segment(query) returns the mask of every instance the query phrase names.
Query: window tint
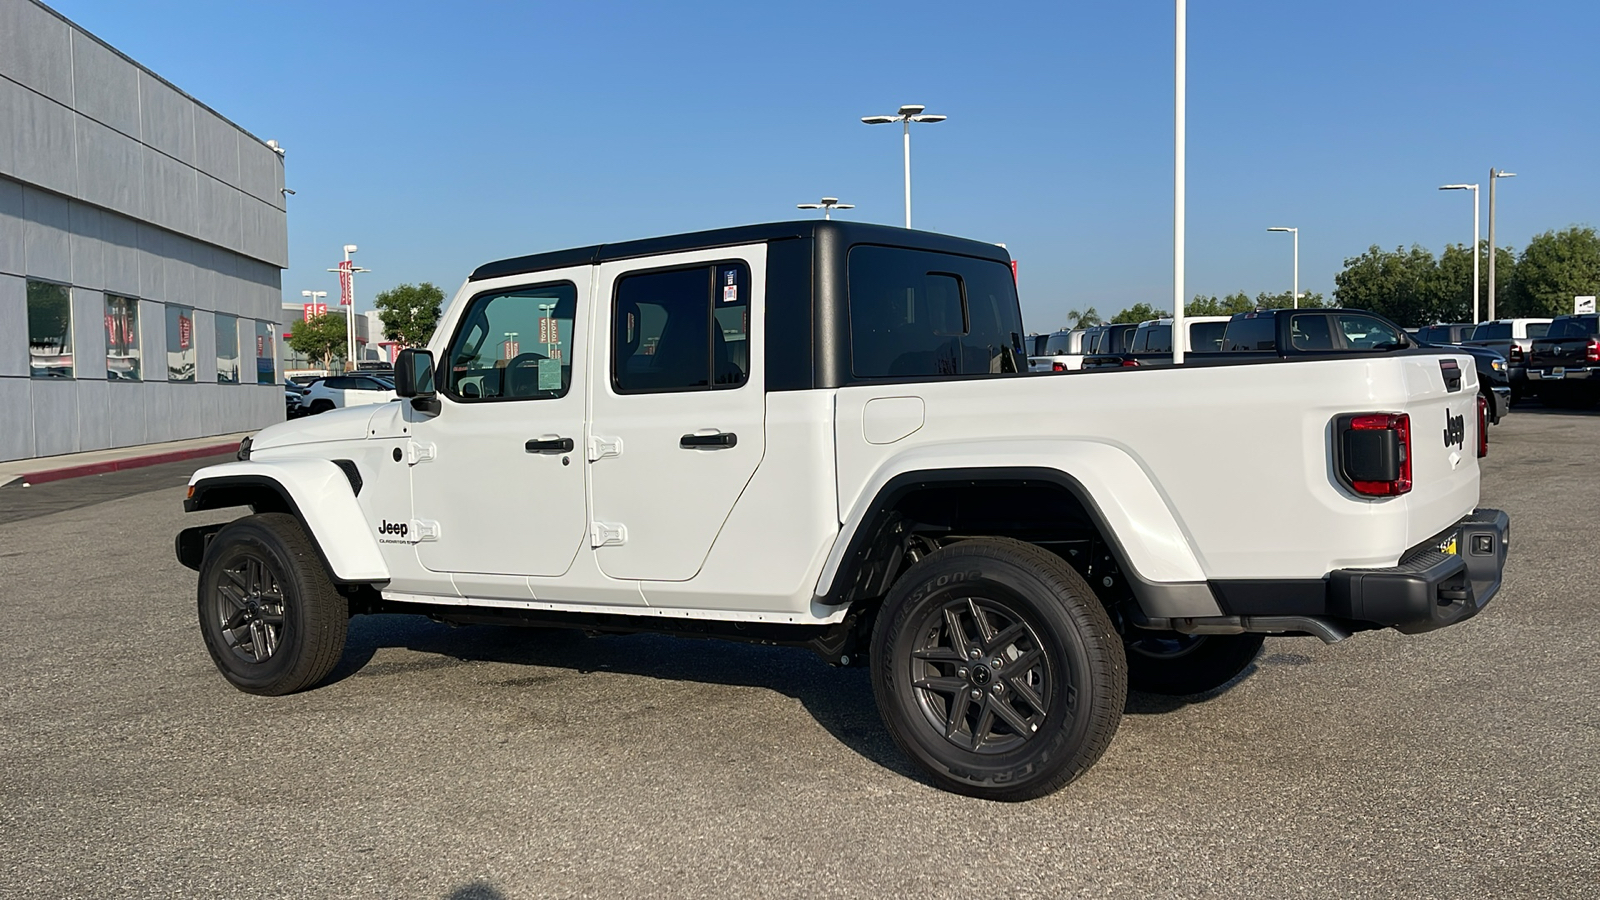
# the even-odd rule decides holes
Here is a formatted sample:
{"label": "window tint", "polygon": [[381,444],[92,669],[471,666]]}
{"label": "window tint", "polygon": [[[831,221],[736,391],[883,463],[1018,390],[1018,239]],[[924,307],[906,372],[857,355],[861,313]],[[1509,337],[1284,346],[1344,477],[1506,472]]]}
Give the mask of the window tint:
{"label": "window tint", "polygon": [[720,263],[714,265],[628,274],[617,281],[612,324],[612,385],[618,393],[656,392],[738,387],[746,383],[750,369],[749,313],[750,282],[748,268],[743,263]]}
{"label": "window tint", "polygon": [[26,284],[28,329],[29,374],[33,377],[49,377],[72,378],[74,373],[71,306],[69,288],[63,285],[29,280]]}
{"label": "window tint", "polygon": [[1526,329],[1526,337],[1532,339],[1543,337],[1548,333],[1550,327],[1550,323],[1527,323],[1525,327]]}
{"label": "window tint", "polygon": [[1486,322],[1478,325],[1474,330],[1471,337],[1472,340],[1491,340],[1508,339],[1512,337],[1511,330],[1511,323],[1505,322]]}
{"label": "window tint", "polygon": [[1569,317],[1555,320],[1551,325],[1546,337],[1554,339],[1577,338],[1595,334],[1597,318],[1593,316],[1580,318],[1576,317]]}
{"label": "window tint", "polygon": [[1291,315],[1290,328],[1292,346],[1297,350],[1310,351],[1329,351],[1333,349],[1333,341],[1327,317],[1321,314]]}
{"label": "window tint", "polygon": [[138,381],[141,377],[141,359],[138,320],[138,299],[105,294],[105,313],[107,368],[107,379],[114,381]]}
{"label": "window tint", "polygon": [[1256,317],[1235,317],[1227,323],[1223,339],[1223,349],[1229,351],[1276,350],[1276,333],[1275,318],[1271,315]]}
{"label": "window tint", "polygon": [[1168,353],[1172,352],[1171,324],[1159,324],[1146,326],[1142,325],[1138,327],[1134,347],[1134,352]]}
{"label": "window tint", "polygon": [[1405,345],[1405,340],[1394,326],[1373,316],[1359,315],[1339,315],[1338,322],[1346,348],[1353,350],[1378,350],[1395,349]]}
{"label": "window tint", "polygon": [[217,313],[215,320],[217,363],[217,379],[219,383],[240,383],[240,361],[237,317]]}
{"label": "window tint", "polygon": [[169,305],[166,309],[168,381],[191,382],[196,381],[196,367],[197,353],[195,345],[193,323],[194,313],[192,308]]}
{"label": "window tint", "polygon": [[1064,355],[1069,353],[1071,332],[1058,332],[1049,336],[1043,355]]}
{"label": "window tint", "polygon": [[1004,263],[922,251],[865,245],[849,250],[849,290],[852,372],[858,377],[942,376],[1017,372],[1022,330],[1011,271]]}
{"label": "window tint", "polygon": [[1126,324],[1128,325],[1113,326],[1109,333],[1109,339],[1113,344],[1115,349],[1110,352],[1118,353],[1132,353],[1133,341],[1136,330],[1136,325]]}
{"label": "window tint", "polygon": [[276,349],[274,332],[274,326],[266,322],[254,321],[255,345],[256,383],[261,384],[271,384],[276,382]]}
{"label": "window tint", "polygon": [[1221,351],[1223,338],[1228,322],[1217,321],[1196,323],[1190,327],[1190,336],[1191,350],[1197,352],[1212,352]]}
{"label": "window tint", "polygon": [[465,402],[510,399],[547,399],[565,396],[571,384],[573,327],[578,293],[571,281],[520,288],[482,294],[472,298],[448,350],[442,390],[454,399]]}

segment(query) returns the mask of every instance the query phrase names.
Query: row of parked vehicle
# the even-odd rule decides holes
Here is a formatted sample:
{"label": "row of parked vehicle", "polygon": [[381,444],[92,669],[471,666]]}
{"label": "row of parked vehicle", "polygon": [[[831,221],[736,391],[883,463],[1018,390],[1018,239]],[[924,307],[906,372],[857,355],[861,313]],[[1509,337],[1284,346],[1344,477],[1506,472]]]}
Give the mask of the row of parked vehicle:
{"label": "row of parked vehicle", "polygon": [[340,375],[318,376],[295,376],[285,382],[285,401],[286,417],[291,419],[339,408],[385,403],[397,398],[392,370],[369,370]]}
{"label": "row of parked vehicle", "polygon": [[[1230,316],[1186,316],[1183,340],[1187,365],[1212,365],[1348,354],[1354,352],[1378,352],[1444,345],[1428,338],[1440,335],[1408,334],[1406,330],[1377,314],[1357,309],[1276,309],[1251,311]],[[1049,372],[1169,365],[1173,349],[1173,320],[1155,319],[1136,324],[1118,323],[1034,337],[1037,354],[1030,357],[1030,371]],[[1460,344],[1459,349],[1473,357],[1487,421],[1497,423],[1509,410],[1513,398],[1508,361],[1499,353],[1486,347]]]}
{"label": "row of parked vehicle", "polygon": [[1499,319],[1474,325],[1463,323],[1443,323],[1420,328],[1417,333],[1419,339],[1469,348],[1480,348],[1497,352],[1506,359],[1513,400],[1535,395],[1548,405],[1568,407],[1588,407],[1600,400],[1600,318],[1592,313],[1545,318],[1519,318]]}

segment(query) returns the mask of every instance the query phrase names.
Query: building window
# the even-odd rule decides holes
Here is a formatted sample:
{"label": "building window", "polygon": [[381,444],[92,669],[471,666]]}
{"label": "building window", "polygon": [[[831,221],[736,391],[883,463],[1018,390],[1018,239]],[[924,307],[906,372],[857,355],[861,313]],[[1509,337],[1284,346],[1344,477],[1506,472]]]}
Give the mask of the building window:
{"label": "building window", "polygon": [[216,314],[215,319],[217,366],[217,379],[219,383],[236,384],[240,382],[241,372],[239,345],[238,318],[232,315]]}
{"label": "building window", "polygon": [[274,384],[276,380],[276,354],[274,326],[266,322],[254,321],[255,340],[256,384]]}
{"label": "building window", "polygon": [[168,380],[178,382],[194,382],[196,378],[196,353],[193,323],[194,312],[192,308],[168,305],[166,309]]}
{"label": "building window", "polygon": [[26,283],[30,376],[41,378],[72,378],[74,373],[72,350],[72,331],[70,289],[65,285],[29,280]]}
{"label": "building window", "polygon": [[113,381],[141,381],[141,354],[138,324],[138,309],[139,303],[137,299],[105,294],[105,312],[107,367],[107,379]]}

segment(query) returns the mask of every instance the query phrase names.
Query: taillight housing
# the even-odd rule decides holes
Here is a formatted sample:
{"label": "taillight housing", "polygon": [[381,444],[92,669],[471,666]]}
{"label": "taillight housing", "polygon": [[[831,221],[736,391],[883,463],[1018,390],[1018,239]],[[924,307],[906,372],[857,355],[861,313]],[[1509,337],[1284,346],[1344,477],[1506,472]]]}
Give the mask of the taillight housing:
{"label": "taillight housing", "polygon": [[1120,363],[1120,367],[1138,367],[1141,365],[1137,359],[1125,358]]}
{"label": "taillight housing", "polygon": [[1524,350],[1518,345],[1514,344],[1510,347],[1509,354],[1509,361],[1514,363],[1523,360]]}
{"label": "taillight housing", "polygon": [[1485,458],[1488,453],[1488,399],[1480,393],[1477,398],[1477,423],[1478,427],[1477,450],[1478,459]]}
{"label": "taillight housing", "polygon": [[1063,372],[1068,370],[1065,364],[1059,361],[1055,361],[1052,365],[1052,372]]}
{"label": "taillight housing", "polygon": [[1341,416],[1335,420],[1337,458],[1335,467],[1341,481],[1354,492],[1362,496],[1381,497],[1403,495],[1412,489],[1411,437],[1410,421],[1408,414],[1366,413]]}
{"label": "taillight housing", "polygon": [[1585,358],[1586,362],[1600,362],[1600,338],[1590,338],[1585,349]]}

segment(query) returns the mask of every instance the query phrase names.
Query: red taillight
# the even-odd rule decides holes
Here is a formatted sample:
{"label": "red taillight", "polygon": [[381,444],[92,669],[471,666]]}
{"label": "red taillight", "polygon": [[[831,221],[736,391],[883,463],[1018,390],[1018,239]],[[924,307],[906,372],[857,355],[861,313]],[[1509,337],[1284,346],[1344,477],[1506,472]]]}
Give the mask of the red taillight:
{"label": "red taillight", "polygon": [[1600,339],[1594,338],[1590,338],[1587,342],[1585,360],[1588,362],[1600,362]]}
{"label": "red taillight", "polygon": [[1120,364],[1121,367],[1139,367],[1140,363],[1136,360],[1132,359],[1123,359]]}
{"label": "red taillight", "polygon": [[1350,486],[1356,493],[1366,496],[1394,496],[1410,492],[1412,485],[1411,438],[1408,414],[1379,414],[1342,416],[1344,457],[1342,464]]}
{"label": "red taillight", "polygon": [[1488,401],[1481,393],[1477,398],[1477,417],[1478,429],[1477,452],[1478,458],[1486,458],[1488,451]]}
{"label": "red taillight", "polygon": [[1509,362],[1518,362],[1522,360],[1523,356],[1523,351],[1520,346],[1513,344],[1510,349],[1509,354]]}
{"label": "red taillight", "polygon": [[1063,363],[1058,361],[1052,363],[1052,372],[1062,372],[1067,371],[1066,365]]}

